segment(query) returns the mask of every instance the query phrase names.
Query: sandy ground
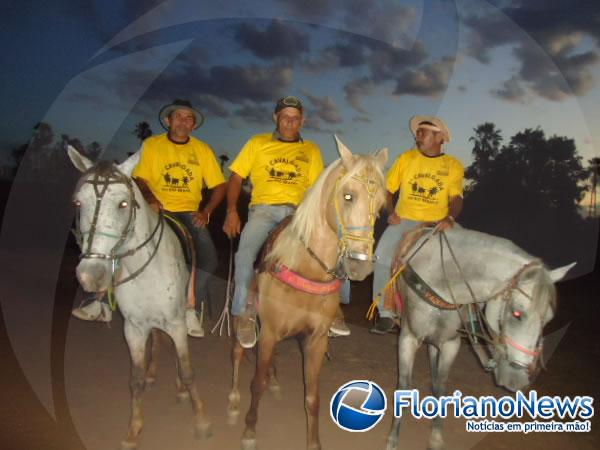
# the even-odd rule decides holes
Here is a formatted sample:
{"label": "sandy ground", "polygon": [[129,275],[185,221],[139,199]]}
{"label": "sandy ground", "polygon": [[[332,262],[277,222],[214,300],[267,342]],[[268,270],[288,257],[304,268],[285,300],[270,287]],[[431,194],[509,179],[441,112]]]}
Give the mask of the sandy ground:
{"label": "sandy ground", "polygon": [[[22,449],[117,449],[127,430],[129,411],[129,356],[122,333],[122,321],[118,313],[109,328],[104,324],[83,322],[69,317],[70,303],[69,299],[55,306],[52,367],[56,420],[50,418],[27,384],[10,348],[4,327],[1,331],[3,369],[1,425],[1,448]],[[210,335],[202,339],[190,339],[190,348],[198,387],[213,427],[213,437],[199,442],[193,434],[191,405],[187,402],[177,403],[175,394],[172,350],[166,345],[160,355],[157,382],[144,396],[145,426],[140,439],[140,449],[239,449],[244,416],[249,403],[249,386],[253,371],[254,355],[249,356],[241,370],[241,415],[236,426],[227,425],[226,411],[231,372],[229,360],[230,341],[225,337]],[[340,430],[330,419],[328,409],[332,394],[343,384],[354,379],[367,379],[377,382],[387,394],[389,402],[396,384],[397,364],[395,335],[375,336],[368,333],[368,323],[362,317],[368,305],[367,283],[353,285],[353,303],[344,309],[353,334],[347,338],[337,338],[330,341],[331,360],[325,363],[321,377],[321,440],[324,449],[383,449],[391,420],[390,409],[379,425],[367,433],[351,433]],[[598,372],[600,357],[597,327],[598,274],[560,285],[562,304],[560,316],[549,328],[557,330],[570,323],[569,329],[548,364],[548,371],[542,373],[533,386],[542,395],[599,395]],[[278,376],[282,387],[283,399],[277,400],[267,393],[260,406],[257,434],[261,450],[305,449],[305,423],[301,355],[296,340],[288,340],[279,345],[277,355]],[[447,419],[445,436],[448,449],[518,449],[537,450],[564,449],[583,450],[600,448],[597,420],[592,420],[592,432],[584,434],[567,433],[495,434],[467,433],[464,420]],[[462,346],[450,377],[449,390],[459,389],[470,395],[506,395],[480,367],[467,345]],[[427,421],[409,418],[402,429],[401,448],[410,449],[426,448],[429,427]],[[429,393],[429,370],[424,347],[418,354],[414,374],[415,387]],[[57,294],[71,299],[76,288],[71,275]],[[220,305],[217,301],[206,328],[211,328]],[[582,303],[582,299],[596,298],[596,303]],[[214,298],[222,298],[224,293],[217,288]],[[65,273],[72,269],[66,263]]]}

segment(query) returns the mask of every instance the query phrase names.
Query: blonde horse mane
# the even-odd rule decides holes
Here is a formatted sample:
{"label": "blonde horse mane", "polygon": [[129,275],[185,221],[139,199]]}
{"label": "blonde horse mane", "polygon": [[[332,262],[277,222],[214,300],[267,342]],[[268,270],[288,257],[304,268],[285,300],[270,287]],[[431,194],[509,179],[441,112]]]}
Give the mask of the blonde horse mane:
{"label": "blonde horse mane", "polygon": [[[327,203],[334,188],[336,180],[343,167],[340,158],[330,164],[322,173],[312,187],[308,189],[303,199],[298,207],[289,226],[284,230],[265,259],[268,264],[277,261],[289,267],[295,267],[300,250],[305,249],[317,230],[329,226],[326,222]],[[353,165],[342,177],[339,182],[339,186],[343,186],[351,178],[361,173],[373,173],[378,178],[378,182],[383,186],[384,175],[374,155],[353,155]],[[384,195],[380,188],[378,195]]]}

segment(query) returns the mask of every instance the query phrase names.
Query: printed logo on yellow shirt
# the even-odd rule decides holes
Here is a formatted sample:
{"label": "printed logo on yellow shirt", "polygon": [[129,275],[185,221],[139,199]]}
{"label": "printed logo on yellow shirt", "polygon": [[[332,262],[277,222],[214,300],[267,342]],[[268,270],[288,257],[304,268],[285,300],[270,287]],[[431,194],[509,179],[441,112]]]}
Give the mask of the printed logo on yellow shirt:
{"label": "printed logo on yellow shirt", "polygon": [[269,161],[268,165],[265,169],[269,175],[267,182],[274,182],[286,184],[298,184],[297,178],[302,177],[302,171],[298,164],[293,160],[289,160],[286,158],[276,158]]}
{"label": "printed logo on yellow shirt", "polygon": [[174,162],[164,166],[164,169],[161,174],[161,184],[160,189],[164,192],[190,192],[189,183],[194,180],[193,171],[184,164],[180,162]]}
{"label": "printed logo on yellow shirt", "polygon": [[430,204],[437,204],[439,201],[439,194],[444,188],[444,182],[436,175],[428,173],[417,173],[410,179],[409,183],[410,190],[408,196],[409,200]]}

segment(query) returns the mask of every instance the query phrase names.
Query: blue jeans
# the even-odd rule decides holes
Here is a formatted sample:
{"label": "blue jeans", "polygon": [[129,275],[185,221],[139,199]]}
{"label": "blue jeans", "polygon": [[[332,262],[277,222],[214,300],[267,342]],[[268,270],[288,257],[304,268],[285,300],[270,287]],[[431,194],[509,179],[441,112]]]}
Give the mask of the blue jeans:
{"label": "blue jeans", "polygon": [[403,219],[398,225],[388,225],[381,237],[377,245],[375,253],[377,257],[377,261],[375,265],[373,285],[373,299],[380,292],[382,293],[378,303],[378,308],[380,317],[385,317],[392,318],[395,316],[394,312],[384,308],[384,302],[385,296],[383,290],[390,278],[392,259],[404,233],[414,228],[422,222],[407,219]]}
{"label": "blue jeans", "polygon": [[204,301],[208,295],[208,284],[217,266],[217,252],[207,227],[196,227],[193,223],[194,212],[169,212],[169,214],[180,220],[191,234],[196,255],[196,302]]}
{"label": "blue jeans", "polygon": [[[242,231],[238,248],[235,257],[235,273],[234,275],[235,287],[231,310],[232,315],[239,316],[243,314],[246,307],[249,286],[254,274],[254,262],[260,250],[270,231],[287,216],[293,214],[294,208],[289,206],[260,204],[251,206],[249,210],[248,220]],[[345,298],[349,298],[349,283],[345,282],[341,293],[348,292]]]}

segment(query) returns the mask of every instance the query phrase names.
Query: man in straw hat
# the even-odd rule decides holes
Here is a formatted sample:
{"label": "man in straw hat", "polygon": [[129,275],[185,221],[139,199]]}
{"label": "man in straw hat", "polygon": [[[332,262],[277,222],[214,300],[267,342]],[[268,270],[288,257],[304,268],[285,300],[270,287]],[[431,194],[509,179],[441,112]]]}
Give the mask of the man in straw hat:
{"label": "man in straw hat", "polygon": [[[410,121],[410,129],[415,138],[416,147],[400,155],[390,169],[386,177],[388,221],[389,225],[381,237],[376,249],[377,263],[374,272],[373,299],[378,293],[382,293],[378,303],[379,319],[370,331],[377,334],[385,334],[395,327],[395,313],[384,307],[384,289],[390,278],[390,268],[394,253],[404,233],[422,223],[431,222],[442,222],[439,228],[444,229],[451,227],[462,209],[463,201],[462,197],[464,169],[459,160],[444,153],[442,148],[443,144],[450,141],[450,131],[441,119],[431,116],[413,116]],[[393,195],[399,190],[399,198],[394,210],[393,206]]]}
{"label": "man in straw hat", "polygon": [[[316,180],[323,169],[323,163],[320,151],[316,144],[301,137],[300,131],[305,119],[303,106],[300,100],[292,95],[277,100],[272,118],[277,127],[274,132],[255,135],[247,142],[229,168],[232,174],[229,180],[227,192],[227,214],[223,229],[231,239],[241,233],[238,250],[235,256],[235,290],[231,308],[238,340],[243,348],[251,348],[257,342],[255,305],[247,305],[248,289],[254,272],[253,264],[262,245],[271,230],[282,220],[293,212],[302,199],[306,191]],[[249,176],[252,183],[252,191],[248,219],[242,231],[237,206],[243,180]],[[347,335],[351,332],[346,326],[340,313],[331,330],[338,335]]]}
{"label": "man in straw hat", "polygon": [[[177,99],[159,111],[159,121],[167,133],[147,138],[143,143],[139,162],[132,174],[145,199],[157,211],[161,209],[178,219],[188,230],[193,240],[198,272],[195,297],[201,298],[205,296],[209,278],[216,268],[217,262],[216,249],[207,228],[212,213],[224,197],[226,189],[224,176],[212,150],[207,144],[190,135],[204,122],[203,114],[192,106],[189,101]],[[111,321],[111,312],[107,305],[96,300],[84,307],[75,309],[72,315],[85,320]],[[204,332],[193,302],[187,305],[186,322],[189,336],[202,337]],[[212,191],[208,202],[200,209],[202,198],[202,189],[204,184]]]}

